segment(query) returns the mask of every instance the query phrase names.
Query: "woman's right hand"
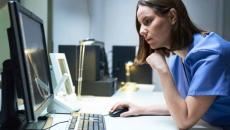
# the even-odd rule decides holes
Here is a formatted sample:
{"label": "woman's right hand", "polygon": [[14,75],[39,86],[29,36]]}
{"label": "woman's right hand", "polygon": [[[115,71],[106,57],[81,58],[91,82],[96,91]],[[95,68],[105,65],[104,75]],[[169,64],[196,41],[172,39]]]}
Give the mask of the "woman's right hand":
{"label": "woman's right hand", "polygon": [[128,111],[121,114],[120,116],[123,117],[134,116],[141,115],[142,113],[143,108],[142,107],[129,102],[119,102],[115,104],[114,104],[111,109],[110,112],[113,112],[114,110],[124,108],[128,108]]}

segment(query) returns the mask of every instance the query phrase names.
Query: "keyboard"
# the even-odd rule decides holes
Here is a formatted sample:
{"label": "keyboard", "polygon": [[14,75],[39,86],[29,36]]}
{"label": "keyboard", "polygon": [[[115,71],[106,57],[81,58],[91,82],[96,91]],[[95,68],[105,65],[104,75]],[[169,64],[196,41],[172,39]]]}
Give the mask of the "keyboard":
{"label": "keyboard", "polygon": [[[68,130],[106,130],[104,118],[104,116],[100,114],[92,114],[84,113],[80,113],[80,115],[72,115],[72,117]],[[76,126],[77,128],[77,129],[75,128]],[[77,123],[78,120],[78,125]]]}

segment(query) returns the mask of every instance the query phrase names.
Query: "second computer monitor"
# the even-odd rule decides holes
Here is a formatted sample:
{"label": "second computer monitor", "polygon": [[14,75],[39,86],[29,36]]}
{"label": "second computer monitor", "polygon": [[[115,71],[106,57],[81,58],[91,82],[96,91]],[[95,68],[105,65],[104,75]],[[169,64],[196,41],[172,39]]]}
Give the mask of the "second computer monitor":
{"label": "second computer monitor", "polygon": [[54,89],[54,93],[57,94],[59,93],[65,95],[69,95],[73,93],[75,93],[75,89],[73,85],[72,79],[70,73],[67,61],[64,53],[50,53],[50,57],[52,65],[52,69],[54,74],[55,82],[56,80],[56,85]]}

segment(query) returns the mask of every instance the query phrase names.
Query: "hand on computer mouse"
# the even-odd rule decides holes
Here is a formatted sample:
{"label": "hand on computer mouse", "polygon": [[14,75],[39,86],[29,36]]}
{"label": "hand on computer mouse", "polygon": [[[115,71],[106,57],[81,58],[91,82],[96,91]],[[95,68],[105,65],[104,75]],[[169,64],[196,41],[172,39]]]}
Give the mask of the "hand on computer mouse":
{"label": "hand on computer mouse", "polygon": [[114,117],[120,117],[121,114],[127,112],[128,110],[128,108],[119,108],[113,111],[110,111],[109,114],[109,116]]}
{"label": "hand on computer mouse", "polygon": [[[120,114],[120,117],[124,117],[133,116],[141,115],[142,113],[141,114],[142,110],[142,107],[135,105],[129,102],[119,102],[114,105],[113,106],[110,111],[110,113],[115,111]],[[126,111],[122,109],[126,108]],[[119,111],[117,112],[116,110],[117,110]]]}

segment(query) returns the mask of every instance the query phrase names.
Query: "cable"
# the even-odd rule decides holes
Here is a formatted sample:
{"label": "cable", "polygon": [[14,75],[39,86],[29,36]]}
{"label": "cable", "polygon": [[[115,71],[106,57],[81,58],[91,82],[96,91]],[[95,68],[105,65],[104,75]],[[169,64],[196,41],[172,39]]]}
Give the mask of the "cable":
{"label": "cable", "polygon": [[70,120],[66,121],[59,122],[45,129],[41,129],[43,130],[47,130],[59,124],[69,122],[69,121]]}

